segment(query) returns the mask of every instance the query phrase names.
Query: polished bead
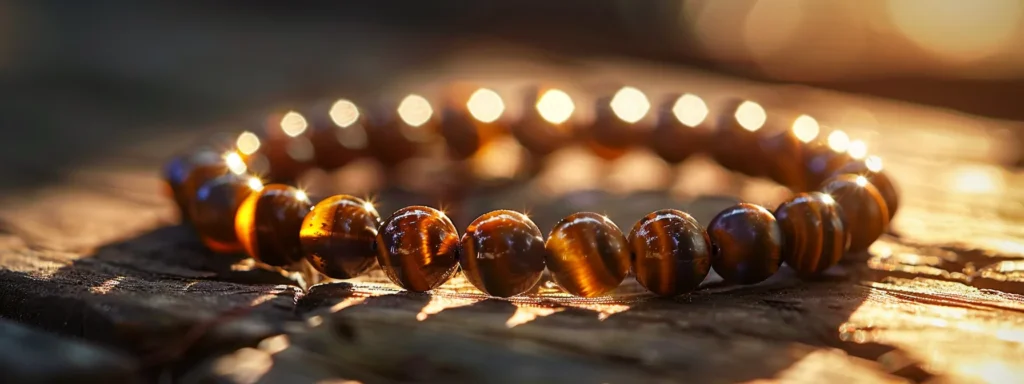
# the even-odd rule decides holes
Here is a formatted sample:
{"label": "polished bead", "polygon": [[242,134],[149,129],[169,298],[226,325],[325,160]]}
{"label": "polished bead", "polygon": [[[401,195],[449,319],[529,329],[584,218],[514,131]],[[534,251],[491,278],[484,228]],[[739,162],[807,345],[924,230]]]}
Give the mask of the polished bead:
{"label": "polished bead", "polygon": [[543,235],[539,229],[526,215],[515,211],[497,210],[480,216],[469,225],[461,240],[462,250],[460,257],[460,265],[467,279],[480,290],[492,296],[505,297],[513,296],[526,292],[535,286],[539,280],[544,269],[545,252]]}
{"label": "polished bead", "polygon": [[311,124],[311,138],[316,166],[321,169],[328,170],[339,168],[366,154],[368,144],[367,133],[363,123],[365,119],[360,110],[354,103],[348,100],[342,99],[329,104],[325,103],[315,107]]}
{"label": "polished bead", "polygon": [[740,284],[755,284],[772,276],[778,269],[781,262],[781,253],[783,242],[783,237],[780,227],[771,212],[760,206],[744,203],[740,203],[723,211],[713,218],[707,230],[713,246],[712,257],[712,267],[726,282]]}
{"label": "polished bead", "polygon": [[570,97],[560,90],[550,89],[541,93],[535,89],[526,93],[523,113],[511,126],[511,131],[516,140],[534,156],[543,157],[570,144],[574,136],[575,129],[571,117],[575,107]]}
{"label": "polished bead", "polygon": [[899,194],[892,180],[885,172],[878,168],[873,169],[868,163],[869,159],[849,162],[835,171],[833,175],[852,174],[865,177],[869,183],[876,187],[886,204],[890,220],[894,217],[899,205]]}
{"label": "polished bead", "polygon": [[299,236],[305,257],[313,267],[328,277],[339,279],[349,279],[361,275],[376,263],[376,254],[373,248],[380,218],[372,204],[358,198],[347,195],[336,195],[323,200],[316,204],[304,219]]}
{"label": "polished bead", "polygon": [[225,174],[228,170],[222,158],[222,154],[207,150],[201,150],[194,153],[175,157],[164,167],[163,176],[169,193],[179,208],[182,218],[187,219],[189,215],[189,205],[194,196],[199,185],[209,180]]}
{"label": "polished bead", "polygon": [[[790,128],[773,132],[766,132],[759,134],[758,143],[761,155],[765,162],[764,173],[774,181],[792,190],[799,191],[806,190],[806,178],[803,166],[804,144]],[[786,126],[780,122],[779,126]]]}
{"label": "polished bead", "polygon": [[614,159],[620,157],[631,147],[645,143],[652,127],[644,119],[650,107],[649,102],[640,91],[630,87],[624,87],[611,97],[601,97],[596,100],[594,112],[594,118],[590,126],[583,131],[587,138],[588,143],[596,155],[606,159]]}
{"label": "polished bead", "polygon": [[596,213],[582,212],[567,216],[557,223],[550,233],[545,245],[547,251],[546,264],[553,280],[570,294],[583,297],[594,297],[604,295],[619,286],[628,272],[630,261],[630,248],[627,240],[616,225],[606,217]]}
{"label": "polished bead", "polygon": [[846,152],[837,151],[823,143],[813,143],[804,146],[803,162],[805,181],[805,190],[811,189],[819,185],[834,174],[837,170],[853,160]]}
{"label": "polished bead", "polygon": [[632,267],[638,282],[649,290],[661,296],[674,296],[689,292],[697,288],[709,272],[711,265],[710,256],[712,247],[709,236],[693,217],[686,213],[677,210],[665,209],[648,214],[635,224],[628,238],[631,246],[633,258]]}
{"label": "polished bead", "polygon": [[457,84],[450,87],[447,91],[448,96],[441,112],[441,119],[439,130],[447,145],[448,153],[453,159],[462,160],[472,157],[480,150],[509,130],[502,119],[505,109],[504,101],[498,93],[486,88],[473,88]]}
{"label": "polished bead", "polygon": [[262,188],[262,184],[251,177],[228,173],[202,183],[198,188],[190,205],[189,216],[198,234],[207,247],[216,252],[227,253],[239,252],[243,250],[235,231],[235,220],[237,211],[244,200],[256,189]]}
{"label": "polished bead", "polygon": [[757,132],[762,129],[766,122],[765,111],[760,105],[752,101],[738,100],[733,100],[726,103],[725,114],[719,117],[710,148],[711,155],[719,164],[728,169],[753,176],[759,176],[766,173],[765,167],[766,163],[760,151]]}
{"label": "polished bead", "polygon": [[[681,96],[669,97],[660,107],[656,124],[648,139],[648,147],[668,163],[673,164],[680,163],[707,147],[711,142],[713,131],[706,116],[707,110],[702,100],[693,95],[688,94]],[[691,105],[680,105],[685,103]]]}
{"label": "polished bead", "polygon": [[377,259],[382,269],[392,282],[410,291],[421,292],[433,289],[447,281],[456,270],[458,264],[459,240],[456,228],[444,213],[433,208],[422,206],[409,206],[397,211],[383,222],[376,237]]}
{"label": "polished bead", "polygon": [[888,210],[884,199],[876,187],[871,184],[865,177],[855,175],[845,174],[826,180],[821,186],[820,191],[830,195],[842,209],[843,222],[850,236],[849,252],[859,252],[867,250],[870,245],[888,229],[889,221]]}
{"label": "polished bead", "polygon": [[849,238],[842,221],[841,209],[831,196],[817,192],[799,194],[779,206],[774,214],[784,237],[782,252],[783,260],[801,276],[812,276],[820,273],[839,262],[847,249]]}
{"label": "polished bead", "polygon": [[244,200],[237,213],[235,223],[236,235],[247,253],[256,260],[272,266],[286,266],[301,260],[303,256],[299,235],[303,220],[312,207],[305,193],[293,187],[280,184],[270,184],[257,193],[253,193]]}
{"label": "polished bead", "polygon": [[392,104],[374,104],[369,106],[364,126],[366,130],[369,155],[386,166],[394,166],[416,156],[425,144],[433,141],[436,136],[434,130],[433,111],[425,99],[415,95],[410,95],[396,106]]}
{"label": "polished bead", "polygon": [[260,149],[248,159],[249,165],[261,158],[266,160],[267,169],[259,169],[266,173],[262,176],[272,182],[290,182],[296,179],[304,172],[314,167],[315,150],[310,139],[309,123],[305,116],[295,111],[290,111],[282,113],[274,113],[267,117],[260,139],[261,143]]}

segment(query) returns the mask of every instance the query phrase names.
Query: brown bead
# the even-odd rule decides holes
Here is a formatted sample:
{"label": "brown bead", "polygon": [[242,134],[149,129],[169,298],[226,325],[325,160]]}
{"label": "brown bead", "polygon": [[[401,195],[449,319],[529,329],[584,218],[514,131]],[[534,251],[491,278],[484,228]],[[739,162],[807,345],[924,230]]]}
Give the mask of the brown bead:
{"label": "brown bead", "polygon": [[606,294],[620,285],[628,272],[630,261],[630,250],[629,243],[615,224],[605,216],[589,212],[582,212],[567,216],[557,223],[550,233],[545,245],[547,251],[546,264],[554,281],[569,293],[581,297],[596,297]]}
{"label": "brown bead", "polygon": [[625,154],[628,149],[634,146],[646,143],[651,129],[648,122],[642,119],[635,122],[625,121],[615,113],[611,105],[614,97],[601,97],[595,103],[595,117],[590,126],[583,131],[587,137],[587,142],[595,154],[606,159],[615,159]]}
{"label": "brown bead", "polygon": [[449,155],[456,160],[463,160],[471,157],[487,144],[508,130],[497,121],[493,122],[486,122],[480,121],[470,114],[464,105],[448,105],[441,112],[440,134],[446,141]]}
{"label": "brown bead", "polygon": [[707,275],[711,267],[710,255],[712,247],[709,236],[693,217],[686,213],[671,209],[665,209],[648,214],[635,224],[629,236],[633,257],[632,267],[638,282],[649,290],[661,296],[674,296],[689,292],[697,288]]}
{"label": "brown bead", "polygon": [[315,151],[310,136],[309,122],[305,116],[295,111],[289,111],[285,113],[275,113],[268,116],[264,124],[259,150],[248,159],[247,163],[251,164],[261,158],[265,159],[267,169],[251,168],[266,172],[262,176],[269,181],[286,183],[295,180],[304,172],[314,167]]}
{"label": "brown bead", "polygon": [[684,124],[675,113],[674,109],[680,96],[666,98],[659,111],[657,122],[648,139],[648,147],[668,163],[673,164],[681,163],[710,144],[713,133],[707,118],[694,126]]}
{"label": "brown bead", "polygon": [[840,168],[853,160],[846,152],[838,152],[834,150],[827,145],[822,143],[815,143],[804,146],[803,164],[807,190],[819,185],[834,174]]}
{"label": "brown bead", "polygon": [[763,121],[761,125],[747,123],[749,127],[745,127],[741,122],[746,121],[736,116],[745,112],[750,108],[744,108],[745,100],[732,100],[726,104],[725,113],[719,117],[710,148],[711,155],[719,164],[728,169],[753,176],[759,176],[766,173],[765,163],[759,147],[757,131],[763,128]]}
{"label": "brown bead", "polygon": [[189,206],[198,188],[202,183],[227,173],[228,171],[221,154],[208,150],[201,150],[191,154],[174,157],[164,168],[164,180],[167,186],[169,193],[177,205],[183,219],[188,219],[190,212]]}
{"label": "brown bead", "polygon": [[783,260],[802,276],[812,276],[820,273],[839,262],[847,249],[849,238],[842,221],[841,209],[829,195],[816,192],[799,194],[779,206],[774,214],[784,237],[782,252]]}
{"label": "brown bead", "polygon": [[422,206],[409,206],[397,211],[383,222],[376,237],[377,259],[382,269],[392,282],[410,291],[421,292],[433,289],[447,281],[456,270],[458,264],[459,240],[456,228],[444,213],[433,208]]}
{"label": "brown bead", "polygon": [[280,184],[270,184],[246,198],[238,210],[235,222],[236,235],[248,254],[255,259],[269,265],[278,266],[286,266],[301,260],[303,256],[299,236],[303,220],[313,206],[303,192],[293,187]]}
{"label": "brown bead", "polygon": [[227,253],[239,252],[243,250],[235,231],[235,222],[236,214],[243,201],[253,192],[253,187],[263,187],[257,180],[253,183],[253,178],[229,173],[209,180],[199,186],[190,205],[190,219],[200,237],[207,247],[216,252]]}
{"label": "brown bead", "polygon": [[[364,124],[367,135],[368,153],[374,158],[386,166],[395,166],[417,155],[425,144],[432,141],[435,137],[434,121],[430,118],[422,122],[418,121],[406,121],[399,112],[396,105],[388,104],[370,105]],[[420,123],[415,126],[411,123]]]}
{"label": "brown bead", "polygon": [[[544,95],[536,89],[526,93],[523,113],[517,121],[511,125],[511,131],[516,140],[534,156],[543,157],[570,144],[573,139],[575,130],[571,119],[561,122],[551,122],[544,118],[539,109],[538,103]],[[556,105],[552,108],[564,108],[575,107],[570,105]],[[560,99],[552,102],[557,104]]]}
{"label": "brown bead", "polygon": [[846,174],[833,177],[825,181],[820,189],[824,193],[829,194],[842,209],[843,222],[851,238],[849,252],[860,252],[865,250],[888,229],[889,221],[889,216],[886,204],[878,189],[861,176]]}
{"label": "brown bead", "polygon": [[480,216],[469,225],[461,240],[462,248],[460,264],[467,279],[480,290],[492,296],[509,297],[521,294],[533,288],[539,280],[544,269],[545,252],[543,235],[537,226],[525,215],[516,211],[498,210]]}
{"label": "brown bead", "polygon": [[865,177],[878,190],[886,204],[890,220],[894,217],[899,205],[899,195],[894,184],[885,172],[878,168],[872,171],[867,162],[871,160],[859,160],[850,162],[836,170],[833,175],[852,174]]}
{"label": "brown bead", "polygon": [[807,189],[803,164],[803,144],[792,131],[787,129],[779,132],[761,134],[758,141],[761,153],[766,162],[765,173],[774,181],[792,190],[802,191]]}
{"label": "brown bead", "polygon": [[355,104],[347,100],[339,100],[330,104],[325,103],[317,106],[312,114],[311,131],[311,138],[316,166],[321,169],[328,170],[339,168],[365,155],[368,145],[367,133],[363,124],[364,118],[361,112]]}
{"label": "brown bead", "polygon": [[364,273],[376,263],[376,254],[373,248],[380,218],[374,207],[366,201],[347,195],[336,195],[323,200],[316,204],[305,218],[299,235],[305,257],[313,267],[325,275],[337,279],[351,279]]}
{"label": "brown bead", "polygon": [[783,242],[782,232],[772,213],[764,208],[753,204],[740,203],[723,211],[713,218],[707,230],[713,245],[712,260],[712,267],[726,282],[740,284],[753,284],[766,280],[777,271],[781,262],[781,253]]}

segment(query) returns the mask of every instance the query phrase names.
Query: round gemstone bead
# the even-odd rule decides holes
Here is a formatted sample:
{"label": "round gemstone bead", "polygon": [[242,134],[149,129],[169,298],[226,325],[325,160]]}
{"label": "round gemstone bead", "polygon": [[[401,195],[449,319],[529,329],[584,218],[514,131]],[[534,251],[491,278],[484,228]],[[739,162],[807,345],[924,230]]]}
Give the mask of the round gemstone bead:
{"label": "round gemstone bead", "polygon": [[894,184],[885,172],[880,169],[873,170],[867,162],[871,160],[860,160],[858,161],[850,162],[835,171],[833,175],[851,174],[865,177],[869,183],[876,187],[886,204],[890,220],[894,217],[899,205],[899,196]]}
{"label": "round gemstone bead", "polygon": [[544,269],[545,250],[543,236],[540,230],[526,215],[515,211],[497,210],[480,216],[469,225],[461,240],[462,248],[460,264],[467,279],[480,290],[492,296],[509,297],[524,293],[534,287],[539,280]]}
{"label": "round gemstone bead", "polygon": [[[614,110],[615,97],[602,97],[597,99],[594,109],[595,117],[591,125],[582,131],[587,137],[587,141],[594,153],[600,157],[607,159],[615,159],[622,156],[630,147],[645,143],[650,132],[651,126],[641,118],[648,112],[635,104],[642,104],[648,107],[646,98],[639,100],[640,95],[631,94],[633,100],[629,100],[625,109],[631,109],[630,115],[622,116]],[[643,114],[638,113],[643,110]]]}
{"label": "round gemstone bead", "polygon": [[889,216],[886,204],[878,189],[862,176],[846,174],[833,177],[825,181],[820,190],[833,198],[842,209],[843,222],[850,235],[850,252],[860,252],[865,250],[888,229],[889,221]]}
{"label": "round gemstone bead", "polygon": [[648,214],[635,224],[629,236],[633,257],[632,267],[638,282],[649,290],[661,296],[674,296],[689,292],[697,288],[707,275],[711,267],[710,255],[712,247],[709,236],[693,217],[686,213],[677,210],[667,209]]}
{"label": "round gemstone bead", "polygon": [[792,131],[788,129],[784,131],[761,135],[758,140],[759,148],[766,161],[765,171],[772,180],[792,190],[801,191],[807,189],[804,170],[802,165],[803,161],[803,144]]}
{"label": "round gemstone bead", "polygon": [[630,261],[630,248],[627,240],[616,225],[606,217],[597,213],[583,212],[569,215],[557,223],[550,233],[545,245],[547,252],[545,261],[553,280],[570,294],[583,297],[594,297],[604,295],[619,286],[628,272]]}
{"label": "round gemstone bead", "polygon": [[[648,139],[648,147],[668,163],[675,164],[681,163],[710,144],[713,131],[708,125],[706,119],[696,123],[695,118],[687,117],[695,121],[682,121],[674,110],[679,96],[667,98],[664,104],[659,109],[657,122]],[[688,111],[693,114],[698,112]],[[688,124],[696,124],[692,126]]]}
{"label": "round gemstone bead", "polygon": [[225,174],[228,170],[220,154],[209,150],[201,150],[194,153],[175,157],[164,168],[164,180],[172,197],[179,208],[182,218],[189,218],[189,205],[200,185],[209,180]]}
{"label": "round gemstone bead", "polygon": [[315,107],[311,125],[311,141],[313,149],[315,163],[318,168],[328,170],[339,168],[364,155],[368,145],[367,133],[363,124],[364,118],[359,108],[349,100],[339,100],[331,104],[322,104]]}
{"label": "round gemstone bead", "polygon": [[312,205],[305,194],[296,188],[280,184],[270,184],[258,192],[250,194],[238,209],[235,221],[236,236],[248,254],[255,259],[269,265],[278,266],[286,266],[301,260],[303,256],[299,235],[303,220],[312,207]]}
{"label": "round gemstone bead", "polygon": [[[516,140],[534,156],[543,157],[570,144],[574,134],[574,127],[570,118],[575,107],[565,93],[556,93],[546,101],[542,99],[547,93],[542,95],[536,90],[527,93],[523,105],[527,106],[520,117],[511,126],[511,131]],[[553,111],[554,115],[549,114],[547,118],[541,113],[541,108],[547,108],[546,111]],[[564,115],[565,121],[552,121],[547,119],[561,119]],[[542,106],[541,101],[546,102]]]}
{"label": "round gemstone bead", "polygon": [[817,192],[799,194],[779,206],[775,212],[775,216],[784,237],[782,252],[783,260],[802,276],[812,276],[820,273],[839,262],[848,247],[849,239],[842,221],[841,209],[831,196]]}
{"label": "round gemstone bead", "polygon": [[753,284],[763,281],[771,276],[778,270],[781,260],[783,237],[780,227],[771,212],[762,207],[752,204],[740,203],[723,211],[713,218],[707,230],[712,243],[712,267],[726,282],[740,284]]}
{"label": "round gemstone bead", "polygon": [[804,176],[806,181],[805,186],[805,190],[814,188],[830,177],[839,169],[853,160],[846,152],[839,152],[822,143],[816,143],[804,146],[803,155]]}
{"label": "round gemstone bead", "polygon": [[421,292],[433,289],[447,281],[456,270],[458,264],[459,240],[456,228],[444,213],[433,208],[422,206],[409,206],[397,211],[382,223],[376,237],[377,259],[382,269],[392,282],[410,291]]}
{"label": "round gemstone bead", "polygon": [[[424,110],[412,115],[408,112],[399,111],[409,103],[402,103],[396,108],[391,105],[371,105],[364,124],[367,136],[368,151],[371,156],[386,166],[394,166],[416,156],[420,151],[423,145],[434,139],[433,113],[428,104],[424,104],[419,108]],[[416,100],[426,103],[422,98],[416,98]],[[413,116],[419,120],[413,120],[408,116]]]}
{"label": "round gemstone bead", "polygon": [[380,218],[372,204],[358,198],[347,195],[336,195],[323,200],[316,204],[305,218],[299,235],[305,257],[313,267],[328,277],[339,279],[349,279],[361,275],[373,266],[376,261],[376,253],[373,249]]}
{"label": "round gemstone bead", "polygon": [[207,247],[216,252],[227,253],[239,252],[243,250],[235,231],[235,222],[236,214],[243,201],[256,189],[262,188],[262,184],[257,180],[250,177],[229,173],[209,180],[198,187],[189,207],[189,216],[197,232]]}
{"label": "round gemstone bead", "polygon": [[724,167],[731,170],[754,176],[765,174],[765,163],[758,142],[757,131],[761,130],[766,122],[763,108],[759,105],[750,101],[738,100],[729,101],[725,109],[728,113],[719,117],[710,148],[710,152],[715,161]]}

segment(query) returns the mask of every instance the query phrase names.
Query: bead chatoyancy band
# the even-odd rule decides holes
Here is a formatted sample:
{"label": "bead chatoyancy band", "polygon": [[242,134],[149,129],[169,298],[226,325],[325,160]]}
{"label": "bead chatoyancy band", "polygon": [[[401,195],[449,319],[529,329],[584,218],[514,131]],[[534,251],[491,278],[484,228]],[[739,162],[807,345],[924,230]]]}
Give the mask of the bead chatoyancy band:
{"label": "bead chatoyancy band", "polygon": [[[640,284],[657,295],[672,296],[695,290],[712,268],[729,284],[755,284],[773,275],[784,261],[802,276],[813,276],[836,264],[848,252],[862,252],[887,229],[899,199],[878,158],[840,150],[815,140],[818,134],[817,122],[804,114],[792,120],[791,129],[774,132],[759,129],[765,122],[763,107],[750,101],[733,102],[712,130],[708,128],[707,109],[698,97],[688,94],[669,101],[645,140],[622,134],[641,119],[617,100],[638,91],[628,87],[599,103],[595,120],[583,130],[566,129],[571,113],[556,114],[549,102],[572,103],[564,91],[550,90],[536,97],[536,109],[528,109],[507,129],[532,153],[542,158],[576,137],[588,141],[599,155],[608,156],[632,145],[645,144],[671,164],[704,150],[726,168],[756,176],[765,176],[793,190],[802,191],[772,211],[753,204],[740,203],[715,215],[706,229],[686,212],[666,208],[642,217],[627,234],[603,215],[585,211],[561,219],[546,236],[525,214],[506,210],[491,211],[474,220],[462,235],[443,212],[426,206],[406,206],[382,221],[373,205],[354,196],[336,195],[313,204],[302,190],[283,184],[265,184],[245,172],[262,160],[271,180],[287,180],[312,167],[336,168],[364,154],[345,142],[359,139],[383,164],[394,165],[410,157],[422,139],[405,132],[434,122],[431,115],[411,112],[429,110],[430,104],[419,96],[408,96],[396,110],[374,111],[369,116],[347,100],[336,102],[328,114],[332,124],[307,130],[306,117],[292,111],[282,116],[274,129],[261,136],[246,132],[238,136],[235,149],[225,156],[204,150],[174,159],[164,173],[184,217],[191,222],[206,245],[215,252],[241,252],[269,265],[286,266],[304,259],[325,276],[340,279],[356,278],[378,264],[391,281],[409,291],[428,291],[446,282],[460,267],[469,281],[487,295],[507,297],[525,293],[537,284],[546,268],[556,284],[573,296],[601,297],[620,285],[631,269]],[[498,98],[492,91],[476,92],[463,108],[445,108],[435,128],[456,158],[472,156],[487,132],[496,130],[496,117],[473,109],[479,98]],[[296,142],[311,144],[314,156],[295,156]],[[364,129],[352,139],[353,126]],[[703,112],[698,120],[693,111]]]}

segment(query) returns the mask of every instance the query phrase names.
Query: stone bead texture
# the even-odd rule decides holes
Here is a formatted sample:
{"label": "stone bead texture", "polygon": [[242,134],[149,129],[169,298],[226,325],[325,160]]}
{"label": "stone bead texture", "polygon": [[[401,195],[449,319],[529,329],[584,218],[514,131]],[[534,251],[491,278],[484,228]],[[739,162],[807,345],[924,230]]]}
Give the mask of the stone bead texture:
{"label": "stone bead texture", "polygon": [[862,176],[846,174],[833,177],[825,181],[820,190],[833,198],[842,209],[843,221],[850,235],[850,243],[849,252],[863,252],[888,229],[889,221],[889,216],[886,204],[880,192]]}
{"label": "stone bead texture", "polygon": [[323,200],[315,205],[310,213],[305,216],[300,233],[300,239],[305,257],[313,267],[328,277],[339,279],[348,279],[356,277],[364,273],[376,263],[376,253],[373,249],[380,218],[373,205],[361,199],[347,195],[336,195]]}
{"label": "stone bead texture", "polygon": [[447,281],[456,270],[458,264],[459,240],[456,228],[444,213],[433,208],[422,206],[410,206],[398,210],[381,225],[376,237],[377,259],[382,269],[391,281],[409,291],[422,292],[433,289]]}
{"label": "stone bead texture", "polygon": [[545,245],[547,251],[546,264],[553,280],[570,294],[583,297],[595,297],[603,295],[613,290],[620,285],[628,272],[630,261],[630,248],[627,240],[616,225],[606,217],[596,213],[582,212],[567,216],[557,223],[550,233]]}
{"label": "stone bead texture", "polygon": [[236,234],[235,227],[236,215],[240,206],[253,191],[249,184],[250,177],[226,174],[207,181],[199,186],[189,206],[189,216],[194,227],[205,245],[213,251],[221,253],[229,253],[240,252],[244,249]]}
{"label": "stone bead texture", "polygon": [[304,218],[312,207],[310,201],[296,188],[281,184],[269,184],[258,192],[250,194],[238,209],[235,222],[236,235],[246,251],[254,259],[273,266],[286,266],[301,260],[303,256],[299,235]]}
{"label": "stone bead texture", "polygon": [[772,213],[764,208],[753,204],[740,203],[723,211],[713,218],[707,230],[713,245],[712,252],[712,267],[727,283],[744,284],[754,284],[765,280],[776,273],[781,263],[781,254],[783,238],[781,230]]}
{"label": "stone bead texture", "polygon": [[674,296],[689,292],[697,288],[707,275],[711,267],[711,242],[709,236],[693,217],[679,210],[665,209],[648,214],[635,224],[628,237],[633,256],[632,267],[638,282],[653,293],[663,296]]}
{"label": "stone bead texture", "polygon": [[467,279],[480,290],[492,296],[507,297],[521,294],[533,288],[539,281],[545,266],[545,252],[543,235],[539,229],[526,215],[515,211],[497,210],[480,216],[469,225],[461,240],[462,248],[460,264]]}
{"label": "stone bead texture", "polygon": [[829,195],[814,192],[812,193],[802,193],[783,203],[776,209],[775,216],[784,237],[782,252],[783,260],[801,276],[806,277],[817,275],[839,262],[848,247],[849,237],[842,222],[841,209]]}

